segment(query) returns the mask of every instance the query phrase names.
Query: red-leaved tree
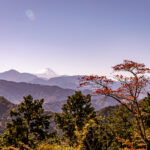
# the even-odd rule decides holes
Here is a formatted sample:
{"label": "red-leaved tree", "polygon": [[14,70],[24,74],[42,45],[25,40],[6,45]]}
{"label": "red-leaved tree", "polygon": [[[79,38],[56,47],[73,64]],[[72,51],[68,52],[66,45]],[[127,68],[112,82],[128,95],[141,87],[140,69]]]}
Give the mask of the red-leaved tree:
{"label": "red-leaved tree", "polygon": [[125,73],[121,74],[115,75],[115,77],[119,83],[119,87],[115,88],[114,87],[114,81],[110,79],[109,79],[105,76],[87,76],[81,77],[80,82],[80,86],[90,85],[94,86],[94,93],[97,95],[102,95],[111,97],[122,105],[124,105],[133,115],[136,121],[136,123],[139,134],[143,140],[146,145],[147,149],[148,150],[150,150],[150,141],[148,138],[145,127],[144,121],[143,114],[138,101],[139,100],[139,96],[145,92],[145,89],[148,83],[148,79],[145,77],[146,73],[150,73],[150,69],[145,67],[145,66],[146,65],[127,60],[124,60],[124,62],[113,67],[114,72],[125,72],[129,73],[128,76],[124,74]]}

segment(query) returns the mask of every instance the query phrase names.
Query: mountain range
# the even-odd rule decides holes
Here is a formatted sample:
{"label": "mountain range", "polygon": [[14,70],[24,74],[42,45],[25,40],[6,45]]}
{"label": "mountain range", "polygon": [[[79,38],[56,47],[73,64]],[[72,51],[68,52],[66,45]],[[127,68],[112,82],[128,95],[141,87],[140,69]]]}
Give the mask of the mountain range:
{"label": "mountain range", "polygon": [[7,71],[0,73],[0,79],[9,81],[20,82],[30,82],[35,79],[37,78],[37,76],[29,73],[21,73],[17,71],[12,69],[12,70]]}
{"label": "mountain range", "polygon": [[[44,71],[43,74],[37,74],[25,73],[21,73],[18,71],[12,69],[12,70],[7,71],[0,73],[0,80],[4,80],[16,82],[23,82],[36,84],[47,85],[54,86],[58,86],[62,88],[78,89],[77,88],[79,84],[79,80],[77,79],[81,76],[59,76],[50,69],[47,69],[47,70],[44,75]],[[51,78],[47,79],[46,76],[48,77],[51,73],[52,72],[53,72]],[[55,74],[55,78],[54,76]],[[42,77],[39,77],[40,76]],[[46,78],[43,78],[44,77]]]}
{"label": "mountain range", "polygon": [[[4,80],[0,80],[0,95],[4,96],[5,98],[9,99],[10,102],[17,104],[23,101],[23,96],[31,95],[35,98],[33,99],[40,99],[44,98],[45,101],[44,106],[46,110],[50,110],[56,112],[60,112],[61,110],[62,105],[66,102],[68,96],[71,96],[75,91],[71,89],[64,89],[57,86],[51,86],[36,84],[26,83],[20,82],[20,83],[9,81]],[[95,108],[98,109],[103,108],[103,107],[116,104],[115,101],[109,98],[97,97],[93,97],[92,99],[92,103]],[[85,90],[82,92],[85,94],[87,94],[91,91]]]}
{"label": "mountain range", "polygon": [[[27,73],[21,73],[15,70],[10,70],[0,74],[0,95],[5,97],[6,98],[11,102],[16,104],[20,103],[23,99],[23,96],[26,96],[30,94],[35,98],[33,99],[40,99],[44,98],[45,102],[43,107],[47,110],[50,110],[56,112],[61,112],[61,108],[62,106],[66,101],[68,96],[72,95],[77,90],[82,90],[83,94],[87,94],[92,93],[92,91],[87,89],[82,88],[78,88],[79,82],[79,78],[82,76],[60,76],[47,79],[40,78],[33,74]],[[102,108],[108,106],[116,104],[116,101],[115,101],[111,98],[100,96],[96,96],[92,97],[92,104],[96,109],[97,110]]]}
{"label": "mountain range", "polygon": [[53,85],[58,86],[62,88],[68,88],[77,90],[79,85],[79,78],[82,76],[77,75],[75,76],[64,76],[54,77],[47,80],[39,78],[34,79],[31,81],[29,82],[35,84],[48,85],[53,86],[55,86]]}

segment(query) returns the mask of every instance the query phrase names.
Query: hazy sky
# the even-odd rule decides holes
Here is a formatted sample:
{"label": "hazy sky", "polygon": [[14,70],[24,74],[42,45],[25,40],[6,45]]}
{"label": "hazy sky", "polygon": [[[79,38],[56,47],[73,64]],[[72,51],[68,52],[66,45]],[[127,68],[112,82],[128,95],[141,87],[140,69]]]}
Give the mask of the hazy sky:
{"label": "hazy sky", "polygon": [[47,67],[51,68],[59,74],[66,74],[70,75],[79,74],[108,74],[111,70],[111,66],[121,62],[124,59],[130,59],[138,62],[142,62],[150,67],[150,0],[0,0],[0,72],[7,70],[12,68],[22,72],[36,72]]}

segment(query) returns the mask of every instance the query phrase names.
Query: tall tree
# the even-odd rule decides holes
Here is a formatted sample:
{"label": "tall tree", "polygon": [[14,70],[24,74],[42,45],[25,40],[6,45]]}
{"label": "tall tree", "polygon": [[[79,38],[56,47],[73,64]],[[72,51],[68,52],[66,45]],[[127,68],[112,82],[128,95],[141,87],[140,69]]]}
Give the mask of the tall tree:
{"label": "tall tree", "polygon": [[148,93],[147,92],[147,97],[144,98],[141,102],[142,109],[143,113],[144,122],[146,123],[146,128],[150,128],[150,94]]}
{"label": "tall tree", "polygon": [[81,81],[80,86],[87,85],[93,85],[95,88],[95,94],[108,96],[114,98],[114,100],[118,101],[121,105],[125,106],[128,111],[130,111],[136,120],[136,124],[138,129],[138,131],[141,137],[145,143],[147,148],[145,149],[150,149],[150,141],[146,132],[145,125],[142,113],[142,111],[138,102],[139,98],[140,95],[144,93],[145,88],[148,84],[148,80],[145,76],[146,73],[150,73],[150,69],[145,67],[145,66],[146,65],[135,62],[128,60],[124,60],[124,62],[113,67],[114,72],[123,72],[127,73],[127,75],[123,73],[124,74],[118,74],[115,76],[116,80],[121,84],[118,88],[114,89],[112,86],[114,82],[113,80],[109,79],[105,76],[86,76],[81,78],[80,83]]}
{"label": "tall tree", "polygon": [[111,147],[112,144],[114,139],[114,135],[112,134],[109,126],[103,118],[97,116],[94,120],[92,119],[87,122],[81,131],[76,130],[75,134],[76,134],[78,138],[77,145],[76,143],[77,148],[81,149],[90,150],[102,150],[106,149],[108,150],[112,148],[112,149],[116,149],[116,147]]}
{"label": "tall tree", "polygon": [[117,145],[119,149],[120,148],[126,148],[131,149],[136,147],[136,139],[134,137],[135,131],[134,120],[132,114],[123,106],[119,106],[118,109],[113,112],[112,115],[108,117],[106,121],[109,127],[109,129],[112,134],[114,138],[114,143],[113,141],[112,146]]}
{"label": "tall tree", "polygon": [[62,106],[62,112],[61,114],[57,113],[55,115],[55,121],[60,129],[62,129],[63,132],[65,137],[66,137],[71,141],[69,142],[73,143],[76,141],[76,137],[74,133],[77,127],[79,131],[82,130],[83,127],[90,119],[95,117],[96,116],[96,112],[95,112],[93,107],[91,105],[91,96],[89,95],[84,96],[81,92],[77,91],[79,92],[75,92],[75,94],[71,96],[68,97],[67,102],[67,103]]}
{"label": "tall tree", "polygon": [[3,142],[6,146],[13,145],[17,147],[19,144],[19,142],[28,145],[32,147],[36,145],[35,144],[49,136],[51,134],[48,132],[50,121],[50,117],[52,117],[48,114],[44,113],[44,109],[42,107],[44,100],[45,99],[37,100],[33,100],[32,96],[30,95],[26,97],[24,97],[24,101],[20,104],[18,106],[16,110],[11,110],[10,113],[11,118],[11,122],[7,123],[7,126],[6,131],[3,136]]}

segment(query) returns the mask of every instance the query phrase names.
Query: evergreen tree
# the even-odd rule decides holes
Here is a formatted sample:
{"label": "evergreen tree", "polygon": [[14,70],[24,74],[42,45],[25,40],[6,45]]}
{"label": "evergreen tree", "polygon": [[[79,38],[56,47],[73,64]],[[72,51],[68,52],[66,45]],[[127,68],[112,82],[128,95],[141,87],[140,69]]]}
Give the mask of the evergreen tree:
{"label": "evergreen tree", "polygon": [[87,122],[81,131],[78,131],[77,127],[75,133],[75,134],[77,137],[77,141],[75,145],[77,149],[92,150],[102,150],[103,142],[101,137],[103,136],[100,134],[101,128],[101,124],[98,120],[94,120],[92,119]]}
{"label": "evergreen tree", "polygon": [[5,132],[3,136],[3,142],[5,146],[13,145],[16,147],[18,147],[19,143],[22,143],[31,147],[34,147],[36,143],[47,138],[51,134],[48,132],[50,121],[50,117],[52,117],[48,114],[44,113],[44,109],[42,107],[44,100],[45,99],[37,100],[33,100],[32,96],[28,95],[30,96],[24,97],[24,101],[20,104],[18,106],[16,110],[11,110],[10,113],[11,118],[11,122],[7,123],[6,131]]}
{"label": "evergreen tree", "polygon": [[74,95],[68,97],[67,102],[67,103],[62,106],[62,113],[60,114],[56,113],[54,119],[60,129],[62,129],[63,133],[64,133],[64,137],[67,137],[70,141],[70,143],[74,143],[76,141],[76,137],[74,133],[77,127],[79,131],[81,131],[83,127],[90,119],[95,118],[96,114],[93,107],[91,107],[91,96],[89,95],[84,96],[79,90],[77,93],[76,91]]}
{"label": "evergreen tree", "polygon": [[142,114],[145,121],[144,120],[145,124],[145,128],[150,128],[150,94],[148,93],[147,92],[147,97],[144,98],[141,105],[142,107],[143,114]]}
{"label": "evergreen tree", "polygon": [[108,125],[109,129],[109,133],[111,133],[112,134],[114,138],[111,146],[113,147],[122,148],[128,148],[132,149],[133,145],[135,148],[136,144],[136,139],[134,138],[135,126],[135,120],[133,118],[132,114],[123,106],[119,106],[119,108],[115,111],[114,111],[112,115],[108,117],[106,122]]}

